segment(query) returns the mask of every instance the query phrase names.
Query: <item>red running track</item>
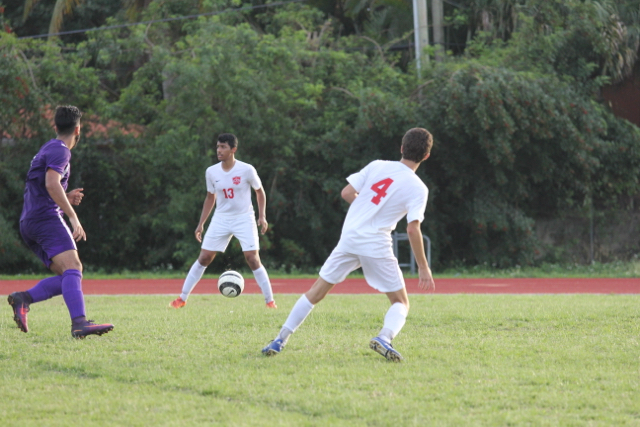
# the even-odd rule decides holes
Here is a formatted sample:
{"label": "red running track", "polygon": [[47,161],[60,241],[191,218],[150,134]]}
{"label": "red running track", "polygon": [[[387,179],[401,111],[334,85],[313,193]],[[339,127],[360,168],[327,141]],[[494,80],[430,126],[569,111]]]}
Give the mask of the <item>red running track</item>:
{"label": "red running track", "polygon": [[[531,278],[493,279],[489,278],[469,279],[446,278],[448,279],[436,279],[436,294],[640,294],[640,278]],[[151,294],[162,294],[179,295],[184,279],[83,279],[83,292],[88,295]],[[306,292],[316,279],[272,279],[272,286],[275,294],[300,294]],[[336,286],[332,292],[334,294],[348,294],[377,293],[362,279],[349,279]],[[0,280],[0,295],[6,295],[14,291],[25,290],[35,285],[38,280]],[[218,280],[206,278],[202,280],[194,290],[193,294],[208,294],[217,293],[216,284]],[[245,293],[254,294],[261,293],[254,279],[245,279]],[[406,279],[407,290],[411,294],[426,293],[418,288],[416,279]]]}

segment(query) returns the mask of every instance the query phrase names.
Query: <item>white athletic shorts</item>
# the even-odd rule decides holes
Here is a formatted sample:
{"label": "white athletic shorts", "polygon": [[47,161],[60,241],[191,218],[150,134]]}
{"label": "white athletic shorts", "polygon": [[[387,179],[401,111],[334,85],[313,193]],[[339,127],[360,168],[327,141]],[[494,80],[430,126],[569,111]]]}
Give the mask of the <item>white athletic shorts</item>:
{"label": "white athletic shorts", "polygon": [[398,291],[406,286],[397,259],[392,256],[385,258],[375,258],[342,252],[334,249],[333,251],[322,267],[319,274],[322,279],[332,284],[337,284],[345,280],[348,274],[360,267],[362,267],[365,279],[369,286],[383,293]]}
{"label": "white athletic shorts", "polygon": [[214,215],[203,239],[201,247],[205,250],[217,252],[224,252],[233,236],[239,240],[243,252],[248,251],[259,250],[259,240],[256,220],[253,213],[241,216],[223,215]]}

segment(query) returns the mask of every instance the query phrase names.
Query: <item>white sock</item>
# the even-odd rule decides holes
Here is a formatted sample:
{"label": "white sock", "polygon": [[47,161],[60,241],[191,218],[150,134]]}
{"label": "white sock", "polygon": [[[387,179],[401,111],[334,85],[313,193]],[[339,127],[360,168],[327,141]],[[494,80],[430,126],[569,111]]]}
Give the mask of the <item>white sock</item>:
{"label": "white sock", "polygon": [[405,324],[408,313],[407,307],[401,303],[395,303],[390,307],[385,316],[383,328],[381,330],[378,336],[388,342],[389,342],[398,334]]}
{"label": "white sock", "polygon": [[268,274],[264,266],[262,266],[253,272],[254,277],[264,296],[266,304],[273,301],[273,296],[272,289]]}
{"label": "white sock", "polygon": [[197,284],[201,278],[205,271],[207,267],[200,264],[197,259],[196,262],[192,265],[183,285],[182,292],[180,296],[181,299],[186,302],[190,294],[193,289]]}
{"label": "white sock", "polygon": [[282,327],[282,328],[277,337],[275,338],[278,339],[278,338],[282,340],[283,344],[286,344],[290,335],[294,332],[285,327]]}
{"label": "white sock", "polygon": [[379,333],[377,337],[390,344],[394,336],[394,334],[392,330],[383,327]]}
{"label": "white sock", "polygon": [[285,343],[288,338],[303,322],[314,307],[307,298],[303,293],[292,309],[278,336],[281,340],[282,338]]}

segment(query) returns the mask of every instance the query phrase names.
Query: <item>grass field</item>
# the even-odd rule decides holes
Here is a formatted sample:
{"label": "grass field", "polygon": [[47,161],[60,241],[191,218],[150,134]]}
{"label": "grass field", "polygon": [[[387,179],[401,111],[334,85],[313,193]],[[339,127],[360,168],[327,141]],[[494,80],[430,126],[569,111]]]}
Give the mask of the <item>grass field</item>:
{"label": "grass field", "polygon": [[7,305],[0,319],[0,417],[3,426],[197,426],[201,425],[258,426],[270,425],[297,426],[522,426],[640,426],[640,295],[414,295],[407,325],[393,343],[406,359],[403,364],[392,364],[368,348],[368,340],[377,333],[388,305],[383,295],[331,295],[317,306],[280,355],[265,359],[259,350],[275,336],[298,295],[279,295],[279,310],[266,310],[259,295],[244,295],[231,301],[218,295],[194,295],[183,310],[168,309],[169,296],[86,296],[89,317],[117,325],[112,333],[79,341],[70,338],[70,323],[61,297],[32,306],[29,320],[31,331],[25,335],[16,328]]}

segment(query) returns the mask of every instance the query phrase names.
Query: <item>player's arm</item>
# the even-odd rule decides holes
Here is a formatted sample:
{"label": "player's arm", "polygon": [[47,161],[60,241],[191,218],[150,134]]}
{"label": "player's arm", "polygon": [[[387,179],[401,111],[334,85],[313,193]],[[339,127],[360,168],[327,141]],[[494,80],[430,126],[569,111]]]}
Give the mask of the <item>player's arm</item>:
{"label": "player's arm", "polygon": [[259,217],[257,223],[260,230],[261,234],[265,234],[268,228],[268,223],[266,219],[266,193],[262,187],[256,190],[255,189],[256,194],[256,198],[258,206]]}
{"label": "player's arm", "polygon": [[425,255],[423,236],[420,227],[420,221],[414,220],[407,225],[407,232],[411,248],[414,254],[419,271],[419,288],[423,290],[431,291],[435,290],[435,285],[429,265]]}
{"label": "player's arm", "polygon": [[203,204],[200,220],[197,227],[195,231],[195,236],[198,241],[202,243],[202,233],[204,224],[211,213],[216,201],[216,194],[207,192],[207,195]]}
{"label": "player's arm", "polygon": [[341,192],[341,196],[347,203],[351,204],[355,199],[358,195],[358,193],[354,187],[350,184],[349,184],[343,188]]}
{"label": "player's arm", "polygon": [[86,240],[86,234],[69,200],[61,183],[62,175],[53,169],[47,169],[45,177],[45,186],[49,195],[68,217],[72,227],[73,233],[72,235],[75,241]]}

